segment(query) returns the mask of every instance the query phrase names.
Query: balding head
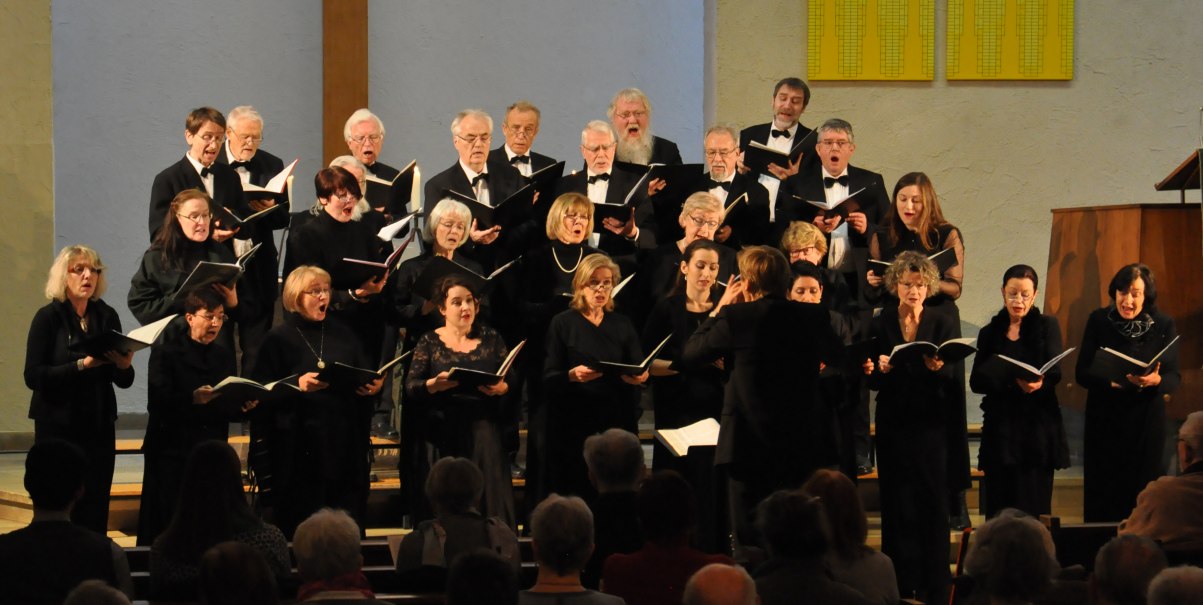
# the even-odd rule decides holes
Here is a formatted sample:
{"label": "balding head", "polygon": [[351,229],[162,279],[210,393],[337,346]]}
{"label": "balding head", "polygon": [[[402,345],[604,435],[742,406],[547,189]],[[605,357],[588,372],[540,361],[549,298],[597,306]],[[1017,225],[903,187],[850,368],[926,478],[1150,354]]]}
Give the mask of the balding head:
{"label": "balding head", "polygon": [[1163,570],[1150,583],[1147,595],[1148,605],[1194,605],[1203,601],[1203,569],[1191,566],[1183,566]]}
{"label": "balding head", "polygon": [[1096,556],[1093,573],[1090,580],[1090,600],[1095,605],[1109,604],[1114,605],[1143,605],[1146,600],[1147,589],[1152,578],[1167,567],[1166,557],[1160,547],[1148,538],[1132,535],[1123,535],[1112,539],[1100,549]]}
{"label": "balding head", "polygon": [[757,605],[761,602],[756,591],[755,582],[743,567],[716,563],[705,566],[694,574],[685,586],[683,600],[684,605]]}

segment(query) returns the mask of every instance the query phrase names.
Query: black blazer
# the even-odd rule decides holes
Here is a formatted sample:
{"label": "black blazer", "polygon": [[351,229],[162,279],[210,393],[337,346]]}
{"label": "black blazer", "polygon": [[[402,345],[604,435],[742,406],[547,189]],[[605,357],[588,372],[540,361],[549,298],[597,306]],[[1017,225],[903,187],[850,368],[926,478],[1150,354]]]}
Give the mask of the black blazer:
{"label": "black blazer", "polygon": [[[475,193],[460,163],[456,161],[452,166],[430,178],[424,187],[424,200],[423,209],[426,217],[430,212],[448,190],[471,198],[475,198]],[[524,186],[524,180],[520,173],[506,161],[486,160],[486,181],[488,185],[490,202],[495,205],[503,201]]]}
{"label": "black blazer", "polygon": [[[148,225],[151,240],[162,225],[165,215],[169,210],[172,199],[181,191],[191,188],[205,190],[203,181],[186,156],[157,174],[153,182],[150,200]],[[231,210],[239,216],[246,216],[252,213],[248,204],[243,201],[241,181],[237,173],[227,165],[215,162],[210,168],[214,176],[214,189],[213,202]],[[218,155],[219,159],[224,153],[224,149]]]}
{"label": "black blazer", "polygon": [[673,165],[682,163],[682,158],[677,145],[673,142],[657,136],[653,136],[652,152],[650,163]]}
{"label": "black blazer", "polygon": [[[611,256],[633,254],[636,247],[640,249],[655,249],[658,239],[657,228],[653,208],[645,189],[636,192],[632,200],[635,207],[635,222],[641,233],[633,246],[628,240],[617,236],[605,229],[595,217],[595,230],[601,234],[599,248]],[[606,203],[621,204],[629,193],[638,183],[643,175],[614,166],[611,170],[609,183],[606,196]],[[560,178],[556,190],[556,197],[571,192],[587,195],[587,170],[583,169]]]}
{"label": "black blazer", "polygon": [[[556,164],[557,160],[548,156],[537,153],[529,150],[528,154],[531,159],[531,168],[533,173]],[[487,158],[487,162],[499,163],[503,163],[507,165],[514,166],[510,161],[505,150],[504,145],[490,151]]]}
{"label": "black blazer", "polygon": [[[867,229],[863,235],[850,229],[850,240],[853,247],[867,250],[871,236],[888,216],[890,203],[882,175],[849,164],[848,169],[848,192],[853,193],[863,188],[866,190],[856,197],[867,220]],[[777,210],[778,222],[799,221],[812,222],[820,210],[804,200],[821,201],[825,199],[821,161],[787,179],[782,188],[788,195],[779,196]]]}
{"label": "black blazer", "polygon": [[[772,122],[750,126],[743,129],[740,133],[739,147],[745,151],[752,140],[767,145],[770,138]],[[814,144],[818,142],[812,137],[812,142],[806,144],[796,152],[801,154],[803,158],[801,169],[820,163]],[[799,123],[790,143],[791,149],[812,133],[811,129]],[[796,159],[797,155],[791,155],[791,159]]]}
{"label": "black blazer", "polygon": [[[288,197],[276,200],[283,208],[276,210],[257,222],[253,233],[239,233],[238,237],[249,237],[256,243],[261,245],[260,249],[248,263],[247,276],[252,286],[253,295],[259,300],[258,308],[261,313],[270,313],[274,311],[273,304],[277,297],[278,285],[278,267],[279,251],[272,231],[288,227],[291,211]],[[246,168],[250,174],[250,183],[265,187],[269,180],[284,169],[284,162],[278,157],[261,149],[248,161]],[[224,149],[219,153],[215,164],[228,165],[227,155]]]}
{"label": "black blazer", "polygon": [[720,433],[715,458],[716,464],[729,464],[731,476],[746,482],[800,485],[815,469],[836,463],[827,415],[829,406],[821,398],[818,379],[820,361],[830,366],[840,363],[844,354],[843,345],[831,327],[829,312],[818,305],[798,303],[768,296],[757,301],[724,307],[717,316],[704,321],[686,343],[682,362],[700,365],[725,356],[729,377],[725,391]]}

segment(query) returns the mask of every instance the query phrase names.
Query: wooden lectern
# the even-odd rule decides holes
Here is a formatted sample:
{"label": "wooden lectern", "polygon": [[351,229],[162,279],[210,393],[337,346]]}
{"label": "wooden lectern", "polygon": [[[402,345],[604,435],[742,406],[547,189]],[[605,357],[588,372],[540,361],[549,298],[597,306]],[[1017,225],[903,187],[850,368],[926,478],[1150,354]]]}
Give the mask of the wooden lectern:
{"label": "wooden lectern", "polygon": [[[1182,384],[1167,404],[1169,417],[1182,418],[1191,411],[1203,409],[1203,316],[1203,223],[1200,204],[1132,204],[1125,205],[1054,209],[1048,268],[1046,272],[1044,312],[1056,317],[1060,323],[1066,347],[1080,345],[1089,312],[1111,303],[1107,287],[1115,272],[1128,263],[1143,262],[1151,268],[1157,283],[1157,306],[1174,319],[1181,338],[1178,342]],[[1072,378],[1079,351],[1074,351],[1062,364],[1065,377],[1057,388],[1061,404],[1084,410],[1086,393]]]}

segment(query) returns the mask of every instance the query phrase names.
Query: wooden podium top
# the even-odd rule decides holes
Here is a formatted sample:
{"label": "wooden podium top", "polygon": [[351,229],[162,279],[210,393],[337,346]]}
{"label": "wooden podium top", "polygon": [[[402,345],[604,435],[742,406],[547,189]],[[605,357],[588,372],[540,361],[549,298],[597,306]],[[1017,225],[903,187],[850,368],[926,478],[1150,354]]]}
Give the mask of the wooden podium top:
{"label": "wooden podium top", "polygon": [[1109,205],[1103,205],[1072,207],[1054,208],[1049,211],[1054,214],[1088,211],[1119,210],[1130,210],[1134,209],[1149,210],[1174,209],[1180,209],[1184,207],[1200,206],[1200,202],[1175,203],[1169,203],[1160,202],[1156,203],[1129,203]]}
{"label": "wooden podium top", "polygon": [[1180,191],[1200,189],[1200,173],[1199,150],[1196,150],[1172,172],[1154,186],[1156,191]]}

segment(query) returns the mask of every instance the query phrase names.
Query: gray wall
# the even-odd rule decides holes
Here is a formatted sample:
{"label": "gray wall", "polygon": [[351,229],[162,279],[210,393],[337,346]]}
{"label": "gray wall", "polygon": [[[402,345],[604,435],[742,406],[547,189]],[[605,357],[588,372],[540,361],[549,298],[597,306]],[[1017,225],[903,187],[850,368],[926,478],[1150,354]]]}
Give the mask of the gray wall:
{"label": "gray wall", "polygon": [[[54,250],[75,242],[95,246],[109,268],[107,301],[121,311],[125,328],[137,326],[124,304],[129,282],[148,243],[146,219],[153,176],[185,154],[184,119],[192,108],[207,104],[226,112],[235,105],[252,104],[265,115],[264,148],[287,160],[300,156],[297,181],[304,182],[317,170],[321,152],[321,0],[277,0],[250,2],[212,0],[202,3],[179,0],[122,0],[118,1],[56,0],[52,5],[53,33],[55,181],[56,201]],[[139,377],[131,389],[118,392],[121,413],[145,411],[145,352],[135,356]],[[299,187],[301,195],[312,196],[312,186]]]}
{"label": "gray wall", "polygon": [[703,6],[697,1],[618,0],[603,2],[565,2],[558,0],[514,0],[495,7],[471,0],[417,0],[404,2],[370,1],[370,106],[384,121],[389,131],[382,159],[398,167],[416,157],[426,179],[453,164],[456,157],[448,127],[457,110],[471,107],[485,109],[495,120],[494,148],[502,143],[500,125],[506,107],[515,100],[529,99],[542,110],[542,125],[534,150],[569,162],[568,169],[580,168],[579,135],[588,119],[604,119],[607,105],[615,92],[630,85],[641,88],[653,102],[652,131],[678,143],[686,161],[701,162],[700,143],[703,126]]}

